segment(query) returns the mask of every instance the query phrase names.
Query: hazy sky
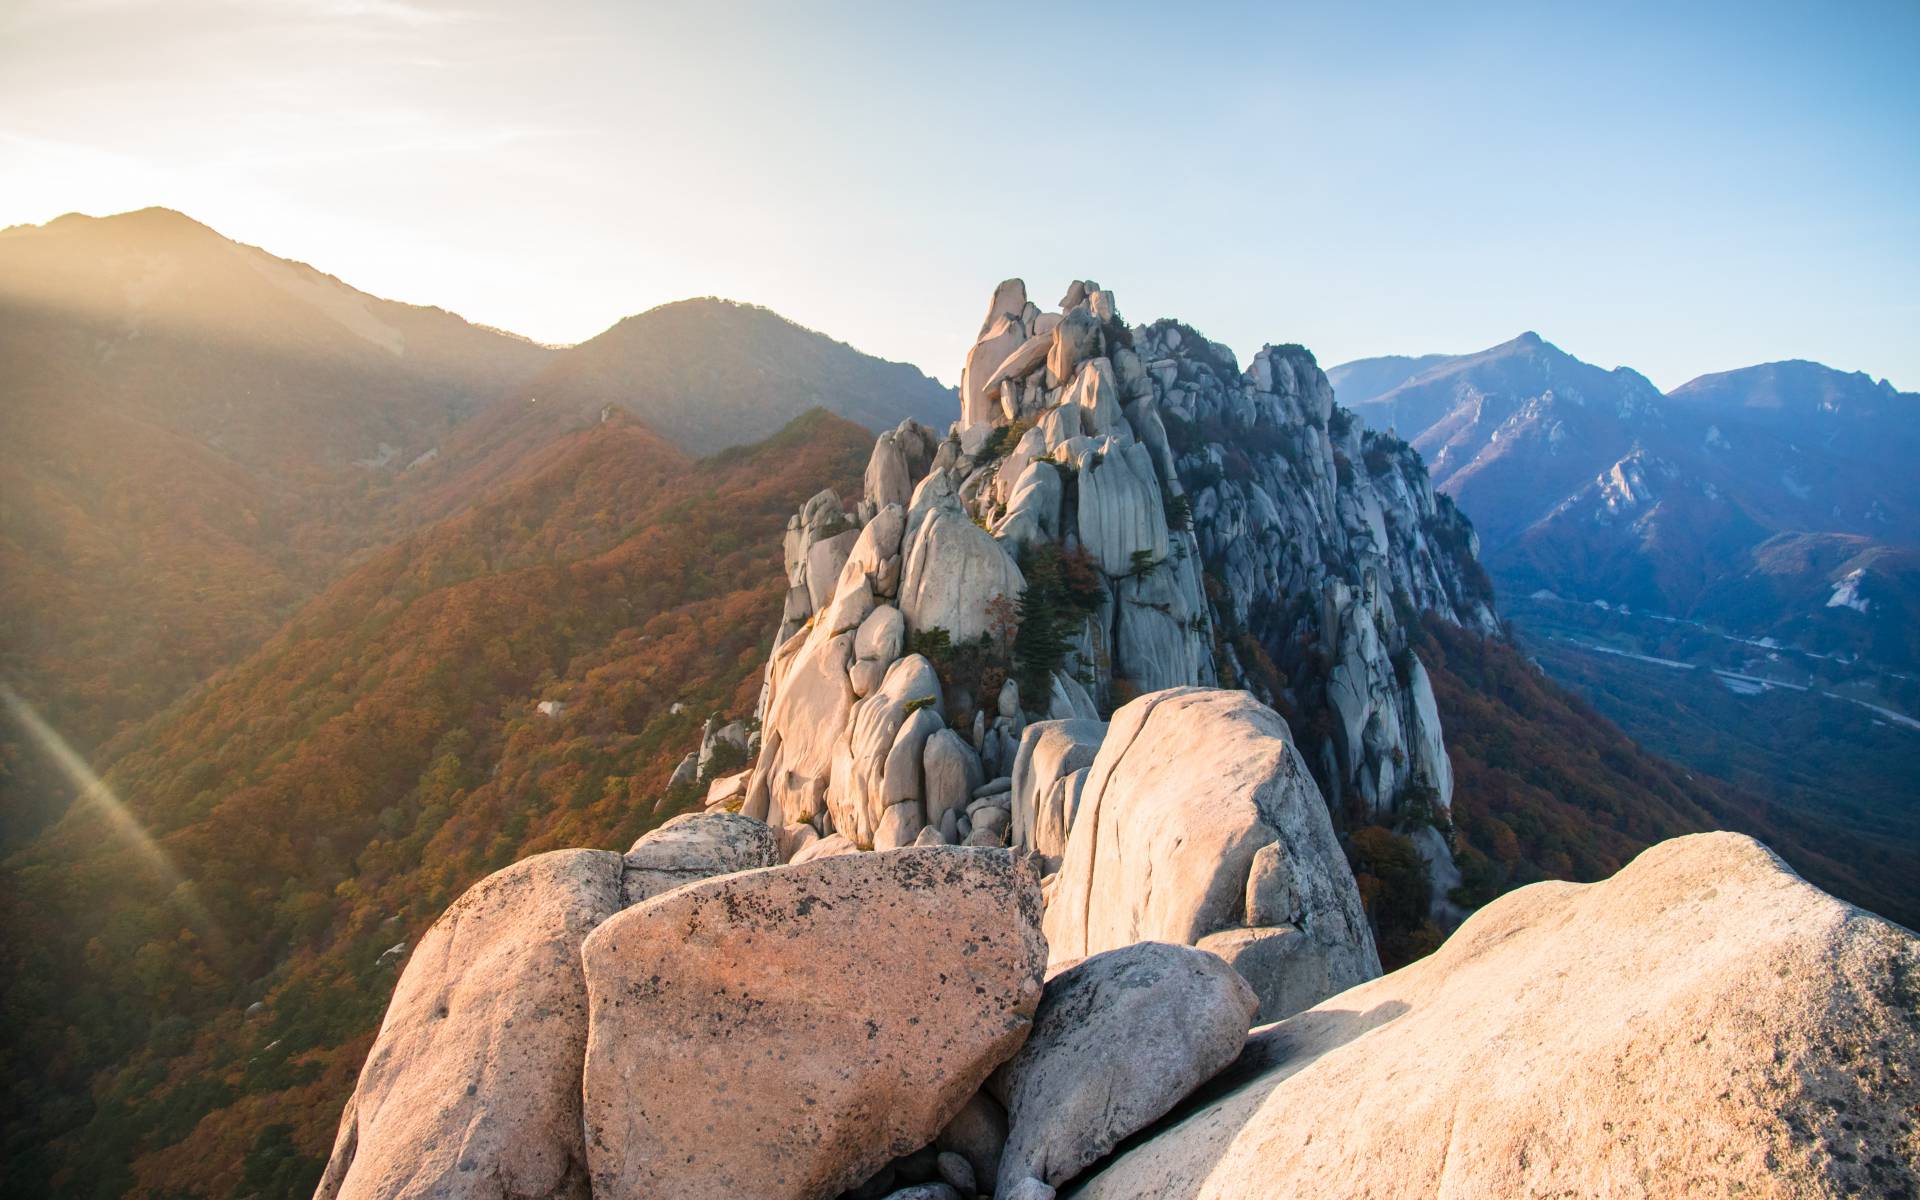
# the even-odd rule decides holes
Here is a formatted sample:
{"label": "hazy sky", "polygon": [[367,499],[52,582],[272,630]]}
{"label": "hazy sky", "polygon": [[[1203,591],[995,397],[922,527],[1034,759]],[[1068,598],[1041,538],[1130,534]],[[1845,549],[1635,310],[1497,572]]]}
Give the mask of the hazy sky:
{"label": "hazy sky", "polygon": [[446,4],[393,0],[0,0],[0,225],[163,204],[378,294],[441,306],[548,341],[573,342],[659,302],[708,293],[761,303],[873,353],[914,362],[951,383],[997,279],[1019,273],[1050,303],[1074,275],[1111,286],[1130,320],[1178,315],[1246,356],[1263,341],[1303,341],[1328,365],[1367,354],[1478,350],[1531,327],[1589,362],[1635,365],[1661,385],[1768,358],[1809,357],[1920,389],[1920,3],[1395,5],[1019,4]]}

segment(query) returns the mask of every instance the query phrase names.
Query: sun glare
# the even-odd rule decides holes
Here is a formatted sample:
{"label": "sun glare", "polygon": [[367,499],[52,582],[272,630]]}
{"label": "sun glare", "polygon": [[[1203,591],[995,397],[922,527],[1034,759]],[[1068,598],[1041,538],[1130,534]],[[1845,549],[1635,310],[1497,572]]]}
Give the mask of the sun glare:
{"label": "sun glare", "polygon": [[212,926],[211,917],[193,894],[192,884],[181,873],[164,850],[102,778],[87,763],[26,699],[5,684],[0,682],[0,702],[34,745],[56,765],[74,788],[76,810],[89,807],[100,813],[118,837],[133,849],[163,885],[170,897],[179,902],[195,925],[208,932]]}

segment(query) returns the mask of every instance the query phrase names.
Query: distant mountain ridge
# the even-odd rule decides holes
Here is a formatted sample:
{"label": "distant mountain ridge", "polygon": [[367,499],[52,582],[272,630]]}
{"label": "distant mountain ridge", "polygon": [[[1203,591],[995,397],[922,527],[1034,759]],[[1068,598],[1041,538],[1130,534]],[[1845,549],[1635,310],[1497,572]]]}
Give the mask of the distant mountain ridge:
{"label": "distant mountain ridge", "polygon": [[[1603,599],[1681,616],[1733,620],[1755,636],[1791,632],[1818,650],[1896,655],[1894,665],[1916,663],[1898,630],[1913,626],[1911,555],[1891,551],[1920,544],[1920,482],[1910,468],[1920,450],[1920,395],[1898,392],[1890,383],[1800,360],[1769,363],[1700,377],[1663,395],[1637,371],[1595,369],[1530,333],[1478,354],[1445,357],[1394,383],[1403,360],[1363,360],[1335,368],[1329,377],[1347,382],[1341,399],[1375,427],[1394,427],[1427,457],[1435,482],[1474,519],[1494,576],[1522,594],[1543,588],[1573,599]],[[1769,611],[1735,581],[1765,577],[1780,606]],[[1782,554],[1782,546],[1814,537],[1830,539],[1825,553]],[[1855,570],[1854,604],[1825,603]]]}
{"label": "distant mountain ridge", "polygon": [[711,297],[672,302],[623,319],[604,332],[559,356],[526,387],[541,403],[595,411],[604,403],[619,404],[696,456],[771,436],[810,408],[822,407],[868,428],[886,428],[906,417],[943,424],[953,418],[957,394],[910,365],[875,359],[762,307]]}

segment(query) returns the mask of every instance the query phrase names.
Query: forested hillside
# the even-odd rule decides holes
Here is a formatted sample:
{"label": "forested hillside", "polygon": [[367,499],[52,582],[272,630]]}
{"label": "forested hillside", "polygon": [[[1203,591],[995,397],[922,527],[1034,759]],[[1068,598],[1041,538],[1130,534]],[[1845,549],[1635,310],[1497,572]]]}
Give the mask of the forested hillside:
{"label": "forested hillside", "polygon": [[[536,368],[550,352],[521,338],[469,324],[451,313],[378,299],[309,267],[233,242],[177,212],[153,209],[100,219],[78,216],[0,231],[0,573],[0,674],[83,754],[263,641],[297,605],[331,578],[346,555],[378,540],[375,498],[398,468],[436,444],[469,413]],[[63,805],[69,793],[10,733],[0,732],[0,850],[17,844]]]}
{"label": "forested hillside", "polygon": [[[664,795],[668,775],[710,711],[750,708],[782,593],[780,540],[787,514],[825,482],[855,493],[870,435],[839,418],[816,412],[764,444],[696,463],[623,414],[572,435],[546,466],[466,513],[400,541],[327,589],[264,647],[143,729],[107,774],[108,784],[150,833],[168,865],[117,837],[100,805],[83,804],[5,869],[7,1077],[8,1195],[299,1195],[310,1189],[404,951],[441,908],[478,877],[528,853],[565,845],[621,846],[692,798]],[[564,703],[557,717],[535,710],[547,698]]]}

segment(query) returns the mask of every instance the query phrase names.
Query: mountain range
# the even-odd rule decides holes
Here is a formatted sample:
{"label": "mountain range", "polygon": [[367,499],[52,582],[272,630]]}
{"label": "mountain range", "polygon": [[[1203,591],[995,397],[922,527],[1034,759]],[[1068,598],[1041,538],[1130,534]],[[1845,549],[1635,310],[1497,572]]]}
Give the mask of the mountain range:
{"label": "mountain range", "polygon": [[[312,268],[229,240],[178,212],[150,209],[103,219],[75,215],[0,232],[0,379],[0,568],[9,582],[0,605],[0,663],[12,685],[84,753],[150,715],[256,645],[358,555],[468,506],[497,484],[551,463],[557,441],[616,407],[640,416],[680,450],[698,455],[766,438],[816,406],[877,426],[896,410],[927,416],[951,404],[953,392],[907,366],[881,361],[756,307],[715,300],[684,301],[634,316],[576,348],[550,348],[434,310],[375,298]],[[64,793],[35,757],[10,748],[2,754],[27,798]],[[0,819],[0,846],[15,844],[51,814],[26,798]]]}
{"label": "mountain range", "polygon": [[[0,398],[5,681],[101,773],[86,799],[44,745],[11,723],[0,746],[9,815],[0,880],[6,1129],[0,1194],[302,1197],[312,1192],[401,965],[440,911],[476,881],[540,850],[625,843],[698,805],[705,785],[739,760],[683,771],[709,717],[753,714],[793,595],[795,539],[854,540],[819,496],[872,500],[895,482],[873,466],[875,430],[959,416],[953,391],[751,306],[698,299],[643,312],[576,348],[546,348],[439,311],[385,302],[159,209],[99,220],[75,217],[0,234]],[[1907,847],[1646,751],[1502,636],[1469,531],[1404,444],[1357,427],[1302,348],[1268,347],[1244,373],[1230,352],[1174,321],[1127,328],[1110,317],[1100,334],[1155,374],[1121,381],[1195,403],[1168,409],[1161,443],[1179,466],[1147,465],[1189,502],[1130,494],[1122,456],[1087,457],[1062,481],[1083,511],[1107,493],[1195,556],[1187,568],[1118,557],[1109,587],[1127,605],[1103,659],[1102,717],[1179,654],[1203,654],[1293,723],[1359,877],[1368,922],[1390,964],[1424,954],[1445,934],[1435,917],[1542,879],[1602,880],[1659,839],[1719,827],[1761,835],[1813,881],[1900,919],[1920,914]],[[1266,405],[1287,389],[1303,413],[1229,428],[1231,396]],[[1434,822],[1435,762],[1407,771],[1441,730],[1452,784],[1451,812]],[[1028,413],[971,453],[1005,459],[1039,426]],[[1402,391],[1447,365],[1436,360],[1374,370]],[[1158,589],[1176,582],[1199,598],[1177,623]],[[967,493],[987,519],[1013,515],[988,489]],[[1415,849],[1444,824],[1450,842],[1430,864]],[[1597,406],[1604,382],[1558,367]],[[1525,531],[1482,535],[1492,562]],[[1391,596],[1366,586],[1368,555],[1381,561]],[[1665,402],[1622,379],[1634,405]],[[1387,725],[1432,732],[1408,743]]]}
{"label": "mountain range", "polygon": [[1600,600],[1788,642],[1821,654],[1851,654],[1904,670],[1920,663],[1914,548],[1920,544],[1920,482],[1908,468],[1920,446],[1920,395],[1898,392],[1888,382],[1803,361],[1769,363],[1697,378],[1664,394],[1637,371],[1596,368],[1529,333],[1477,354],[1358,360],[1329,370],[1338,396],[1368,423],[1406,436],[1428,461],[1435,482],[1474,519],[1489,569],[1511,595],[1543,591],[1581,602]]}

